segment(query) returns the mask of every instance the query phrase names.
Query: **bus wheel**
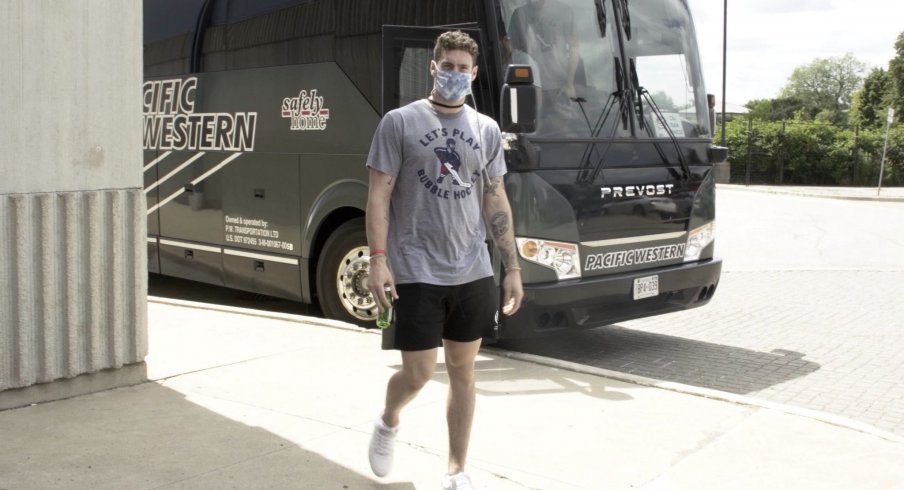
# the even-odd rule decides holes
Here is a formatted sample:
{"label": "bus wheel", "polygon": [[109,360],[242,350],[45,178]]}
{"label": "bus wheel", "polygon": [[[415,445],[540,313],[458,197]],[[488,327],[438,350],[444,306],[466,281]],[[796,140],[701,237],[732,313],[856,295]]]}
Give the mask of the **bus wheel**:
{"label": "bus wheel", "polygon": [[345,223],[335,230],[324,245],[317,266],[317,289],[321,308],[326,317],[368,327],[373,326],[378,312],[375,302],[366,285],[370,267],[364,219],[358,218]]}

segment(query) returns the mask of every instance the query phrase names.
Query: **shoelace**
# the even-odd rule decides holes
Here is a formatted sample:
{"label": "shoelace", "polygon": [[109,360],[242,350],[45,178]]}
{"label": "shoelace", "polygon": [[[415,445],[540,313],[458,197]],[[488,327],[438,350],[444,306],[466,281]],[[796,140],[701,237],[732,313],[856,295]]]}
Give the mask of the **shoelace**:
{"label": "shoelace", "polygon": [[390,455],[392,444],[392,433],[383,429],[378,429],[378,437],[376,437],[376,452],[382,456]]}

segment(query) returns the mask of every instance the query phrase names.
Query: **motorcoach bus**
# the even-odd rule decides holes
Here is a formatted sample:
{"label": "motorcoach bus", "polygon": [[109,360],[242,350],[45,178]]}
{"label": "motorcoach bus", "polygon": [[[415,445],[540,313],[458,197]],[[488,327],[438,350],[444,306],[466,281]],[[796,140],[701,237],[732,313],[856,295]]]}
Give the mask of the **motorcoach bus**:
{"label": "motorcoach bus", "polygon": [[[318,302],[325,316],[367,326],[372,325],[378,311],[365,285],[369,267],[364,221],[368,177],[364,162],[376,126],[383,113],[429,94],[432,84],[428,65],[436,35],[453,27],[467,32],[480,43],[479,73],[469,103],[500,122],[508,171],[504,181],[512,207],[525,295],[522,309],[511,318],[500,318],[496,338],[534,336],[677,311],[706,304],[715,292],[722,264],[714,255],[715,191],[713,165],[726,159],[726,151],[712,145],[711,99],[704,88],[694,28],[686,0],[144,0],[144,178],[147,201],[149,271],[309,303]],[[495,255],[497,280],[504,274]]]}

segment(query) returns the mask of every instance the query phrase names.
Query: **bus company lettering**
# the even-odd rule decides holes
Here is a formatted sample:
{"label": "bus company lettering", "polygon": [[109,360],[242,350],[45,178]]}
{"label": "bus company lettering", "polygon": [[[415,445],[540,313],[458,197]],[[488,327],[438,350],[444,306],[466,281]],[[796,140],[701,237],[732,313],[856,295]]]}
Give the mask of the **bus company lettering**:
{"label": "bus company lettering", "polygon": [[181,113],[188,114],[194,112],[194,94],[197,88],[197,77],[192,77],[185,79],[174,79],[150,81],[143,83],[143,96],[144,114],[174,114]]}
{"label": "bus company lettering", "polygon": [[601,187],[601,198],[613,197],[611,198],[650,196],[660,196],[671,195],[675,184],[660,184],[658,185],[616,186],[612,187]]}
{"label": "bus company lettering", "polygon": [[234,151],[252,151],[254,146],[257,112],[216,113],[195,113],[195,94],[198,84],[197,76],[184,79],[173,79],[148,81],[143,84],[143,149],[149,150]]}
{"label": "bus company lettering", "polygon": [[678,259],[684,257],[685,248],[686,244],[675,244],[661,246],[627,250],[623,251],[594,254],[588,255],[584,269],[588,271],[635,265]]}
{"label": "bus company lettering", "polygon": [[302,89],[297,97],[288,97],[284,98],[282,103],[281,114],[283,118],[289,118],[291,122],[290,129],[299,131],[312,130],[325,130],[327,126],[327,122],[330,116],[329,109],[324,108],[324,102],[323,97],[317,95],[317,89],[313,89],[309,91]]}
{"label": "bus company lettering", "polygon": [[225,215],[224,238],[225,242],[231,244],[257,246],[287,251],[291,251],[295,250],[294,243],[282,240],[279,230],[273,229],[268,221],[261,219]]}

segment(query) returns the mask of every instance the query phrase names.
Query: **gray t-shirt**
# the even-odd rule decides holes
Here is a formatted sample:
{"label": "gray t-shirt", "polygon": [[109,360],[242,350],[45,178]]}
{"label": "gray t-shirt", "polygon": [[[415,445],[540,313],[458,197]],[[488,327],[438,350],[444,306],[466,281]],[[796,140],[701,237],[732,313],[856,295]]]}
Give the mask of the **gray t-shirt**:
{"label": "gray t-shirt", "polygon": [[429,101],[421,99],[386,114],[377,128],[367,160],[367,166],[397,178],[390,204],[390,219],[387,251],[396,284],[425,283],[437,285],[459,285],[493,275],[486,243],[486,228],[481,212],[485,179],[504,175],[506,171],[501,145],[501,133],[495,121],[467,106],[455,114],[444,114],[436,111]]}

